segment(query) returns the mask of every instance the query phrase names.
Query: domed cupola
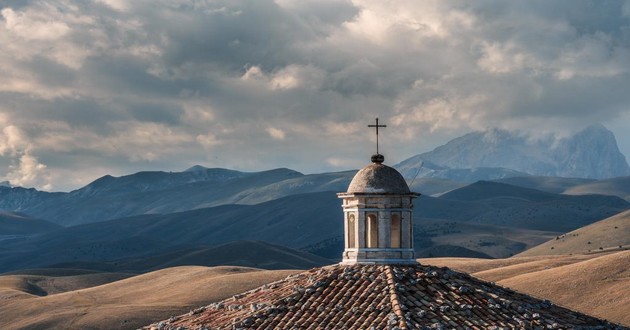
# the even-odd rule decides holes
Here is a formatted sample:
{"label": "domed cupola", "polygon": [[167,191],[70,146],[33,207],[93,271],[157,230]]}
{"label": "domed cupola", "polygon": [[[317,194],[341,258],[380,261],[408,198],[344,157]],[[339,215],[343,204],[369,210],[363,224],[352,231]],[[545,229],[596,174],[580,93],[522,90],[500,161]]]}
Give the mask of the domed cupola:
{"label": "domed cupola", "polygon": [[[418,197],[418,193],[411,192],[406,182],[400,173],[393,168],[382,164],[385,157],[377,152],[372,158],[372,164],[363,168],[355,175],[348,188],[347,192],[338,194],[339,198],[343,199],[345,242],[342,264],[412,264],[416,263],[413,247],[413,236],[412,199]],[[378,119],[376,124],[369,127],[386,127],[378,124]]]}
{"label": "domed cupola", "polygon": [[380,163],[374,163],[363,168],[355,175],[348,188],[347,193],[370,193],[393,194],[409,194],[410,192],[409,188],[401,174],[395,169]]}

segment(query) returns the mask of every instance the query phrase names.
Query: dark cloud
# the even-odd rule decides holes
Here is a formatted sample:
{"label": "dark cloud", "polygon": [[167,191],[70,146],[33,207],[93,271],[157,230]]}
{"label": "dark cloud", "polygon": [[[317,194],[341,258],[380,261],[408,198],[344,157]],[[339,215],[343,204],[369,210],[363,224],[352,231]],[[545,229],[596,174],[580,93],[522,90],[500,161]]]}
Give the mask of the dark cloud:
{"label": "dark cloud", "polygon": [[[377,115],[390,125],[382,142],[391,162],[422,152],[470,130],[496,126],[527,131],[561,134],[600,121],[614,129],[626,154],[630,153],[629,134],[621,123],[630,120],[630,97],[626,90],[630,83],[630,5],[621,1],[530,1],[523,3],[496,1],[400,1],[396,2],[267,0],[261,1],[147,1],[101,0],[90,2],[48,1],[4,1],[0,7],[0,162],[6,177],[17,178],[21,184],[56,189],[74,188],[106,173],[121,174],[146,169],[180,170],[196,163],[247,170],[284,166],[307,172],[345,169],[361,166],[372,149],[370,132],[363,126]],[[39,171],[27,176],[27,165]]]}

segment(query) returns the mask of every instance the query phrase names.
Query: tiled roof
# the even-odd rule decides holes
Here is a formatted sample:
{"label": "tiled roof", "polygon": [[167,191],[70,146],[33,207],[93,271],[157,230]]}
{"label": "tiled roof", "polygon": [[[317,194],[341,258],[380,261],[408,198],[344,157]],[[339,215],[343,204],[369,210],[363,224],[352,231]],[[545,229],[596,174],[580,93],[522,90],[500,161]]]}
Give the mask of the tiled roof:
{"label": "tiled roof", "polygon": [[404,266],[388,265],[357,265],[347,266],[337,265],[312,269],[225,300],[149,326],[145,329],[364,329],[564,329],[627,329],[621,326],[558,306],[548,302],[495,285],[449,269],[421,265]]}

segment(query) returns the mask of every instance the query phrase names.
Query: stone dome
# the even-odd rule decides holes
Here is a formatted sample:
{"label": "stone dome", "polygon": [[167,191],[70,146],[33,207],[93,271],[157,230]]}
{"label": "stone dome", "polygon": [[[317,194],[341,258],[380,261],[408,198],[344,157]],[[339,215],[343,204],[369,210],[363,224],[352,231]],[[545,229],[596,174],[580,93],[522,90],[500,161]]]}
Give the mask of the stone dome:
{"label": "stone dome", "polygon": [[347,193],[366,193],[389,194],[410,194],[409,188],[406,182],[400,173],[395,169],[380,163],[373,163],[363,168],[355,175],[348,188]]}

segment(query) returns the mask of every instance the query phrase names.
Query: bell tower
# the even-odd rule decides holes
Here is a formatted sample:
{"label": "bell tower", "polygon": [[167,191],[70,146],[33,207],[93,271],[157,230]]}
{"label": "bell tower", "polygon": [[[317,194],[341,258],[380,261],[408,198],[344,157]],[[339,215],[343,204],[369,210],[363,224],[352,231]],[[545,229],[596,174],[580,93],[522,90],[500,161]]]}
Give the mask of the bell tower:
{"label": "bell tower", "polygon": [[[362,169],[355,175],[346,192],[337,194],[343,201],[345,247],[341,264],[416,264],[413,246],[413,231],[412,202],[419,194],[410,191],[408,186],[401,174],[394,169],[383,164],[385,157],[378,153],[371,157],[372,163]],[[376,127],[378,140],[378,128],[387,126],[378,124],[378,118],[375,124],[368,127]]]}

